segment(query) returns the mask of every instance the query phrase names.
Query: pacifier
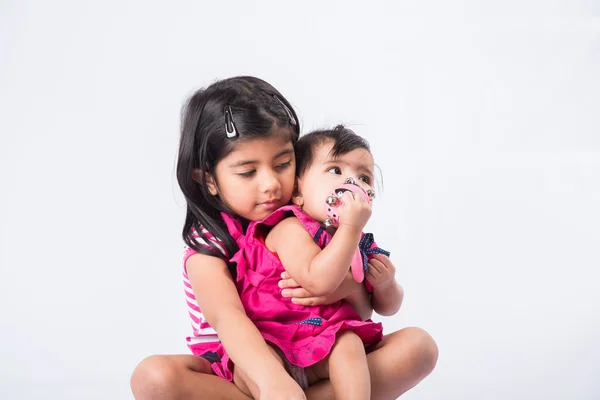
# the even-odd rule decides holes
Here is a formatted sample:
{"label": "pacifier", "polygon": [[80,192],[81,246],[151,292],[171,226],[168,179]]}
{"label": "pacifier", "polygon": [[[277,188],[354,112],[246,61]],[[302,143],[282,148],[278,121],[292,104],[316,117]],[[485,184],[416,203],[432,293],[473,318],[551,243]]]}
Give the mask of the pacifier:
{"label": "pacifier", "polygon": [[[348,177],[341,187],[336,188],[332,194],[328,196],[325,202],[325,212],[327,216],[326,220],[323,222],[326,228],[339,226],[339,216],[338,209],[343,203],[342,197],[345,192],[349,191],[355,195],[362,195],[369,204],[375,197],[375,191],[370,189],[366,191],[360,187],[352,177]],[[357,248],[353,256],[351,264],[351,268],[353,279],[360,284],[364,279],[364,273],[362,256],[360,250]]]}

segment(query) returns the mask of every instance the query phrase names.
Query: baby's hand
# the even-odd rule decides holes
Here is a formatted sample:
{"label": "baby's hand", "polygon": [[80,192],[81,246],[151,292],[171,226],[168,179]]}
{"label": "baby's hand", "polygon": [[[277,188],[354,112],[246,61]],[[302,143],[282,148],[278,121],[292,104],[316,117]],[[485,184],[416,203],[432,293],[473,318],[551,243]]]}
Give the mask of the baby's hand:
{"label": "baby's hand", "polygon": [[343,225],[362,231],[371,216],[372,211],[372,207],[362,195],[353,193],[349,191],[345,191],[342,196],[342,203],[338,209],[339,217],[339,223],[340,227]]}
{"label": "baby's hand", "polygon": [[372,285],[374,289],[385,289],[395,281],[395,267],[389,258],[381,254],[375,254],[373,258],[368,263],[369,267],[366,279]]}

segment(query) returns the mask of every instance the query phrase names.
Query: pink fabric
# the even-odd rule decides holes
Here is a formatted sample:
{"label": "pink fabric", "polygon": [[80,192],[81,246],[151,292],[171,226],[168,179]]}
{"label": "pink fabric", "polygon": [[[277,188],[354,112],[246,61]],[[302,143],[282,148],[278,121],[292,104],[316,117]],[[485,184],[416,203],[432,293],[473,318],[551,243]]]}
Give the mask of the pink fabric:
{"label": "pink fabric", "polygon": [[214,362],[211,363],[211,367],[216,375],[229,381],[233,381],[233,364],[220,341],[211,342],[192,344],[188,344],[188,346],[192,352],[193,355],[201,357],[207,353],[211,352],[215,353],[220,359],[220,361]]}
{"label": "pink fabric", "polygon": [[[278,283],[284,268],[279,259],[264,246],[260,239],[264,227],[273,226],[285,218],[292,215],[299,219],[310,235],[314,237],[321,225],[295,206],[291,205],[278,209],[263,221],[250,222],[245,236],[240,223],[226,214],[222,214],[230,233],[241,248],[230,260],[237,263],[237,288],[248,316],[255,323],[265,340],[277,346],[285,355],[291,363],[300,367],[307,367],[323,359],[329,354],[339,332],[354,331],[369,346],[382,340],[382,324],[369,321],[362,321],[357,313],[348,303],[341,301],[330,305],[314,306],[302,306],[293,304],[290,299],[282,297]],[[331,235],[324,231],[316,242],[323,249],[331,239]],[[322,318],[322,326],[317,326],[310,322]]]}
{"label": "pink fabric", "polygon": [[[208,353],[215,353],[221,360],[217,362],[211,362],[211,367],[216,375],[221,377],[230,381],[233,379],[233,365],[220,341],[216,332],[205,319],[203,314],[197,303],[193,289],[187,273],[186,263],[189,258],[198,252],[188,246],[185,245],[183,259],[183,277],[186,300],[189,315],[191,320],[192,334],[186,338],[187,344],[192,353],[197,356],[202,356]],[[212,251],[212,247],[207,243],[209,241],[216,245],[219,250],[225,255],[225,252],[223,243],[202,227],[202,237],[194,229],[191,234],[199,245]]]}
{"label": "pink fabric", "polygon": [[[205,342],[210,341],[220,343],[216,331],[206,321],[202,312],[196,300],[187,272],[186,263],[189,257],[198,253],[189,246],[185,246],[183,258],[183,278],[186,301],[191,322],[192,334],[186,338],[188,345],[193,352],[191,346],[200,341]],[[225,254],[223,243],[204,228],[201,230],[202,236],[198,234],[194,229],[192,235],[196,242],[201,246],[211,250],[213,248],[208,244],[208,240],[218,247]]]}

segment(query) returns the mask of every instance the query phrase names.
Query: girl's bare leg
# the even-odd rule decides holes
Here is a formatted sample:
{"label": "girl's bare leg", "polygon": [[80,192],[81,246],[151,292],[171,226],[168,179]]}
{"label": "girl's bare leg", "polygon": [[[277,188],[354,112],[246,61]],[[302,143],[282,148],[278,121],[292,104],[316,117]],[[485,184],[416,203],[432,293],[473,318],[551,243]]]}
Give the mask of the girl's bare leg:
{"label": "girl's bare leg", "polygon": [[[209,362],[202,358],[190,355],[179,355],[171,356],[159,355],[146,358],[136,368],[131,378],[131,387],[136,400],[173,399],[249,400],[233,383],[213,375]],[[437,345],[428,333],[418,328],[406,328],[386,336],[367,357],[370,376],[372,393],[371,398],[375,400],[388,400],[395,399],[416,385],[433,371],[437,361],[438,353]],[[306,394],[309,399],[320,400],[334,399],[333,387],[327,379],[310,387]]]}
{"label": "girl's bare leg", "polygon": [[[434,370],[438,356],[438,349],[436,343],[427,332],[419,328],[411,327],[386,335],[373,351],[367,354],[367,359],[371,383],[371,400],[390,400],[395,399],[416,385]],[[332,384],[328,381],[324,380],[310,387],[306,393],[308,399],[321,400],[335,400]]]}
{"label": "girl's bare leg", "polygon": [[249,400],[248,396],[244,395],[233,383],[214,375],[209,362],[203,358],[191,355],[153,355],[140,362],[132,374],[130,384],[135,400],[177,400],[181,399],[200,400]]}

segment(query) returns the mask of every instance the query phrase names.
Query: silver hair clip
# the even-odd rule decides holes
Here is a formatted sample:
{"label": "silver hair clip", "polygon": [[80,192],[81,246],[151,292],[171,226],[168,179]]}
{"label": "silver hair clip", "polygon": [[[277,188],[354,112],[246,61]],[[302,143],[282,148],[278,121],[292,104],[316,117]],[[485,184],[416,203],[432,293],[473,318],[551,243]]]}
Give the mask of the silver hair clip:
{"label": "silver hair clip", "polygon": [[278,96],[274,95],[273,96],[282,106],[286,112],[290,121],[291,124],[295,126],[297,124],[296,120],[290,110],[285,104]]}
{"label": "silver hair clip", "polygon": [[237,129],[236,128],[233,119],[231,107],[229,105],[225,107],[225,127],[227,138],[234,138],[238,137]]}

